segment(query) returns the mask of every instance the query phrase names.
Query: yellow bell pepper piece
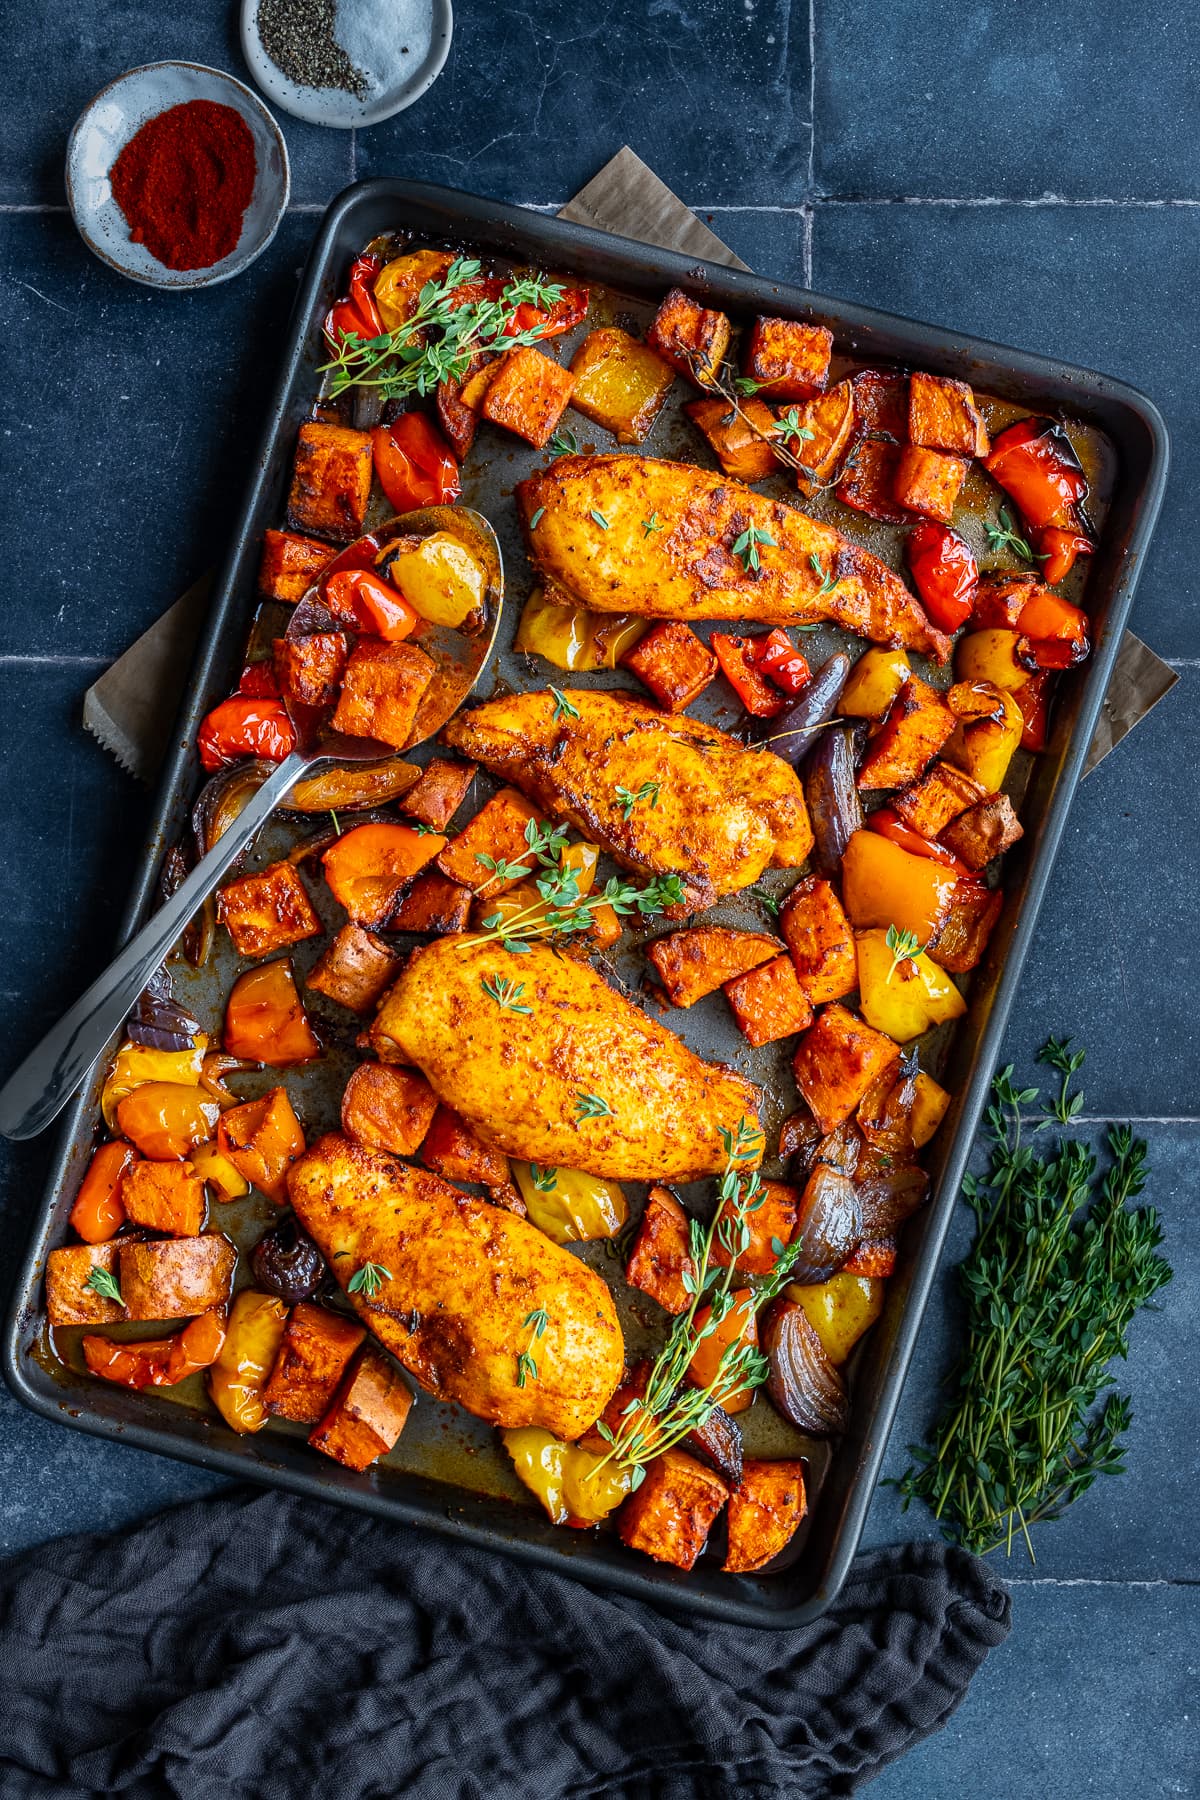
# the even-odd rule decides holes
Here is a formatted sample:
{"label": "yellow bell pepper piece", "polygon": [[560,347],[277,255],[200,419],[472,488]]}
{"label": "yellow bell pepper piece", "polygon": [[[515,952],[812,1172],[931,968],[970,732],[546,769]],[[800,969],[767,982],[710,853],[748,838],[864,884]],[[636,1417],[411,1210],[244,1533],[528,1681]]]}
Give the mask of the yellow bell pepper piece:
{"label": "yellow bell pepper piece", "polygon": [[843,857],[843,904],[852,924],[859,928],[894,925],[913,934],[925,945],[946,920],[957,878],[954,871],[924,856],[915,855],[876,832],[865,829],[852,834]]}
{"label": "yellow bell pepper piece", "polygon": [[942,750],[944,759],[974,777],[990,792],[1000,791],[1013,755],[1020,742],[1024,727],[1022,711],[1013,695],[992,684],[997,701],[997,717],[974,719],[960,723]]}
{"label": "yellow bell pepper piece", "polygon": [[194,1048],[184,1051],[165,1051],[127,1041],[120,1046],[104,1083],[101,1099],[102,1116],[110,1131],[116,1131],[116,1110],[120,1102],[138,1086],[152,1082],[162,1082],[197,1087],[208,1042],[207,1035],[199,1034]]}
{"label": "yellow bell pepper piece", "polygon": [[532,592],[522,611],[514,644],[515,650],[538,655],[556,667],[569,672],[585,672],[617,666],[620,656],[649,630],[649,620],[631,615],[593,613],[586,608],[557,604],[541,587]]}
{"label": "yellow bell pepper piece", "polygon": [[868,1023],[900,1044],[919,1036],[933,1026],[959,1017],[967,1010],[965,1001],[949,975],[921,952],[897,962],[886,941],[887,931],[876,929],[859,933],[856,939],[861,1012]]}
{"label": "yellow bell pepper piece", "polygon": [[852,669],[838,704],[838,712],[843,716],[879,719],[886,713],[911,673],[911,666],[904,650],[875,647],[864,652]]}
{"label": "yellow bell pepper piece", "polygon": [[620,1185],[580,1171],[513,1162],[511,1167],[531,1222],[559,1245],[614,1237],[628,1218],[628,1205]]}
{"label": "yellow bell pepper piece", "polygon": [[949,1106],[951,1095],[924,1071],[919,1071],[915,1079],[915,1098],[911,1119],[911,1124],[914,1146],[919,1149],[933,1138]]}
{"label": "yellow bell pepper piece", "polygon": [[273,1368],[283,1337],[289,1309],[280,1298],[247,1288],[235,1296],[222,1349],[208,1373],[207,1382],[211,1398],[224,1419],[234,1431],[242,1434],[258,1432],[269,1420],[260,1396]]}
{"label": "yellow bell pepper piece", "polygon": [[417,309],[421,289],[429,282],[442,282],[454,259],[450,253],[425,249],[405,254],[390,261],[376,277],[373,294],[385,331],[395,331],[410,318]]}
{"label": "yellow bell pepper piece", "polygon": [[488,585],[487,573],[476,557],[459,539],[447,532],[435,532],[411,549],[398,552],[389,564],[389,577],[405,599],[422,618],[433,624],[456,628],[483,605]]}
{"label": "yellow bell pepper piece", "polygon": [[226,1201],[242,1197],[249,1191],[250,1184],[213,1142],[207,1142],[194,1147],[189,1154],[189,1159],[198,1175],[205,1181],[217,1189],[219,1200]]}
{"label": "yellow bell pepper piece", "polygon": [[1031,672],[1017,662],[1015,655],[1020,633],[999,628],[990,628],[964,635],[955,649],[955,672],[958,680],[968,682],[986,682],[1004,691],[1015,691],[1027,683]]}
{"label": "yellow bell pepper piece", "polygon": [[616,1469],[610,1461],[600,1470],[604,1457],[575,1445],[562,1442],[543,1429],[532,1427],[506,1430],[500,1434],[520,1480],[536,1495],[555,1524],[565,1524],[570,1518],[594,1524],[611,1512],[632,1488],[631,1472]]}
{"label": "yellow bell pepper piece", "polygon": [[788,1284],[785,1295],[802,1307],[830,1360],[837,1366],[844,1362],[857,1342],[878,1319],[883,1308],[886,1284],[884,1279],[839,1272],[823,1283],[814,1285]]}

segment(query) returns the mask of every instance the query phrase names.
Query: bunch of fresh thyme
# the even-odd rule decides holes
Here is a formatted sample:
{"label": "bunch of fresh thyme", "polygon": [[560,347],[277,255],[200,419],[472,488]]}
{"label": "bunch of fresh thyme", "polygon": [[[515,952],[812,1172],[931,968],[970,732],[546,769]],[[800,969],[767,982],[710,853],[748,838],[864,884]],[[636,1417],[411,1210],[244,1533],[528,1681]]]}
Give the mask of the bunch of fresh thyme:
{"label": "bunch of fresh thyme", "polygon": [[[977,1218],[976,1239],[959,1273],[966,1309],[966,1347],[950,1382],[952,1397],[929,1447],[912,1447],[914,1462],[896,1485],[906,1501],[922,1498],[942,1522],[946,1534],[980,1555],[1021,1535],[1033,1560],[1030,1526],[1057,1517],[1101,1475],[1123,1470],[1122,1436],[1133,1418],[1128,1398],[1111,1393],[1097,1412],[1092,1410],[1099,1395],[1112,1384],[1109,1363],[1126,1355],[1129,1323],[1171,1277],[1170,1265],[1156,1251],[1163,1237],[1154,1209],[1129,1207],[1146,1182],[1145,1146],[1124,1125],[1108,1131],[1109,1166],[1098,1183],[1095,1155],[1077,1140],[1061,1138],[1044,1158],[1022,1139],[1022,1110],[1039,1100],[1038,1088],[1015,1089],[1010,1065],[997,1076],[987,1122],[993,1146],[987,1180],[964,1179],[963,1191]],[[1052,1038],[1038,1056],[1063,1077],[1034,1129],[1070,1124],[1082,1109],[1083,1093],[1069,1089],[1085,1055]]]}
{"label": "bunch of fresh thyme", "polygon": [[334,397],[355,386],[374,387],[385,400],[432,393],[443,381],[461,381],[477,354],[536,344],[545,332],[544,321],[522,331],[508,331],[517,310],[523,303],[549,309],[563,297],[563,286],[537,276],[509,278],[498,298],[463,299],[459,289],[480,277],[481,263],[476,259],[457,257],[441,280],[429,281],[421,288],[413,315],[395,329],[368,339],[349,333],[330,343],[331,359],[319,372],[330,374],[330,394]]}

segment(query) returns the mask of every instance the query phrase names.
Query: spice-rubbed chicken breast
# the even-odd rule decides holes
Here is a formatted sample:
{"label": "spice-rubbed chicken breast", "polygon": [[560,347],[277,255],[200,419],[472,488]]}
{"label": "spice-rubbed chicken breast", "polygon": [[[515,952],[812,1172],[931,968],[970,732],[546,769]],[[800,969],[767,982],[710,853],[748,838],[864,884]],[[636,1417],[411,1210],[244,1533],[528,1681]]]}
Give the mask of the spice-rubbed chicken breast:
{"label": "spice-rubbed chicken breast", "polygon": [[[572,1440],[598,1418],[619,1383],[625,1350],[612,1295],[601,1277],[525,1221],[490,1203],[468,1196],[436,1176],[362,1147],[338,1133],[320,1138],[290,1170],[289,1187],[295,1213],[319,1247],[361,1319],[426,1390],[502,1427],[538,1426]],[[380,1283],[375,1292],[349,1292],[349,1281],[368,1263],[375,1265]],[[529,1351],[538,1371],[519,1386],[518,1355]],[[546,1318],[540,1337],[527,1321],[539,1308]]]}
{"label": "spice-rubbed chicken breast", "polygon": [[[440,1099],[461,1113],[485,1141],[520,1159],[618,1179],[683,1180],[721,1171],[727,1162],[719,1128],[734,1129],[742,1118],[757,1124],[757,1095],[747,1080],[701,1060],[676,1036],[614,990],[588,965],[536,942],[521,956],[465,935],[446,937],[416,949],[382,1003],[369,1035],[383,1060],[401,1058],[419,1067]],[[494,998],[497,977],[520,987],[511,997],[525,1012]]]}
{"label": "spice-rubbed chicken breast", "polygon": [[[515,491],[532,561],[548,583],[576,603],[597,610],[687,620],[733,620],[786,626],[832,620],[868,639],[948,659],[951,640],[933,626],[920,603],[898,575],[868,551],[794,507],[761,495],[722,475],[684,464],[623,455],[563,457],[519,483]],[[732,548],[751,526],[757,529],[758,572]]]}
{"label": "spice-rubbed chicken breast", "polygon": [[749,751],[724,732],[685,716],[668,715],[625,691],[570,689],[564,707],[549,690],[501,697],[457,714],[442,731],[443,740],[519,787],[551,817],[570,823],[629,870],[659,874],[677,873],[684,881],[690,911],[706,907],[722,895],[750,886],[766,867],[798,867],[810,853],[813,838],[802,786],[794,770],[770,751]]}

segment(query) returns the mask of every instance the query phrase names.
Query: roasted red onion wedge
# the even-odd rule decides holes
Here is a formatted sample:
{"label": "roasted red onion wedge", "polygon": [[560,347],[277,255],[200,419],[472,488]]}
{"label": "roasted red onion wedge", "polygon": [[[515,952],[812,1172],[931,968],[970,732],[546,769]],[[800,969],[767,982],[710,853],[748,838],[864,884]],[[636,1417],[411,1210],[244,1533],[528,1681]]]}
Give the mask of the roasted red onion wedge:
{"label": "roasted red onion wedge", "polygon": [[842,855],[851,837],[864,823],[856,782],[851,730],[841,726],[831,726],[822,732],[804,768],[803,783],[814,835],[813,865],[820,874],[830,877],[840,873]]}
{"label": "roasted red onion wedge", "polygon": [[824,1282],[840,1268],[863,1235],[862,1214],[859,1192],[848,1178],[827,1164],[817,1163],[809,1178],[801,1201],[796,1234],[801,1246],[798,1258],[792,1267],[792,1279],[804,1285]]}
{"label": "roasted red onion wedge", "polygon": [[839,1435],[847,1429],[849,1413],[848,1395],[843,1380],[826,1353],[815,1330],[799,1303],[781,1296],[769,1310],[762,1341],[769,1363],[768,1392],[780,1412],[800,1429],[817,1436]]}
{"label": "roasted red onion wedge", "polygon": [[884,1170],[859,1180],[856,1190],[861,1210],[861,1237],[872,1241],[893,1235],[900,1225],[917,1211],[925,1200],[929,1183],[928,1175],[916,1165],[906,1164]]}
{"label": "roasted red onion wedge", "polygon": [[694,1452],[702,1458],[735,1487],[740,1483],[742,1474],[743,1447],[740,1429],[734,1420],[718,1406],[704,1425],[692,1430],[684,1441],[684,1448]]}

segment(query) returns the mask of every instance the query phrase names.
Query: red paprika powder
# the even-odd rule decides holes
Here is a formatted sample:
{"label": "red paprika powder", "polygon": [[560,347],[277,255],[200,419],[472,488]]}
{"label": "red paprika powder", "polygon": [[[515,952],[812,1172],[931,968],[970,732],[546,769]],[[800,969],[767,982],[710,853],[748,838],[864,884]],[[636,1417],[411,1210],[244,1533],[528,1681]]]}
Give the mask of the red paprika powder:
{"label": "red paprika powder", "polygon": [[233,106],[197,99],[171,108],[147,121],[121,151],[110,173],[112,192],[130,228],[131,238],[169,269],[188,270],[209,267],[232,252],[240,239],[243,216],[252,196],[256,173],[256,157],[251,130]]}

